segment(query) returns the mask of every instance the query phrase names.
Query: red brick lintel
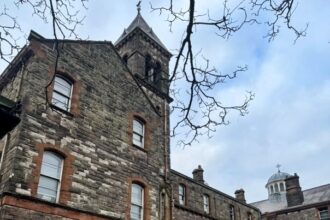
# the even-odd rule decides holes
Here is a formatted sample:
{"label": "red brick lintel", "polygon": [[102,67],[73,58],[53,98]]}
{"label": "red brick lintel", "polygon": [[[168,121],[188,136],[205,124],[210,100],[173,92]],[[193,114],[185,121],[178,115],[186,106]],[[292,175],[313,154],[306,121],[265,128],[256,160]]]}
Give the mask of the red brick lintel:
{"label": "red brick lintel", "polygon": [[120,218],[111,217],[103,215],[77,209],[63,205],[55,203],[51,203],[37,198],[9,193],[1,194],[0,207],[6,205],[25,209],[43,213],[46,214],[59,216],[76,220],[120,220]]}

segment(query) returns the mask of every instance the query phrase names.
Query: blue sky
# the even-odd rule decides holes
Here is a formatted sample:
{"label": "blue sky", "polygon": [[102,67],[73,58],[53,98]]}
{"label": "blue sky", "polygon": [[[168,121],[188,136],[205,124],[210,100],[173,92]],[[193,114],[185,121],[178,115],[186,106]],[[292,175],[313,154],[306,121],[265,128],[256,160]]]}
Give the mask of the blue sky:
{"label": "blue sky", "polygon": [[[177,147],[174,140],[171,147],[172,168],[190,176],[193,169],[201,164],[205,171],[205,179],[208,184],[232,196],[237,188],[245,188],[248,203],[267,198],[267,192],[264,187],[268,179],[276,170],[276,164],[282,164],[281,170],[290,173],[298,172],[302,188],[306,189],[330,182],[329,170],[330,140],[330,39],[329,18],[330,3],[321,0],[309,1],[300,0],[292,21],[298,27],[303,27],[308,21],[309,25],[306,37],[300,39],[294,44],[294,34],[284,29],[275,40],[269,43],[264,37],[266,30],[264,26],[247,26],[227,40],[217,37],[211,29],[198,29],[194,41],[196,50],[203,47],[203,54],[212,60],[212,64],[225,73],[234,69],[239,65],[246,65],[250,68],[235,80],[229,81],[213,93],[227,104],[236,104],[243,100],[247,91],[253,91],[256,96],[249,108],[249,115],[241,117],[234,112],[230,116],[230,125],[219,128],[212,139],[204,137],[198,142],[187,148]],[[109,40],[115,42],[122,32],[130,23],[136,15],[135,1],[100,1],[88,3],[88,10],[81,13],[87,16],[79,31],[81,37],[93,40]],[[176,23],[171,34],[164,15],[160,16],[157,12],[150,13],[149,2],[143,0],[142,15],[169,50],[178,48],[184,25]],[[35,16],[31,16],[31,12],[28,8],[10,9],[17,14],[22,26],[20,42],[25,43],[24,38],[31,28],[46,37],[51,38],[51,26],[43,23]],[[209,0],[199,2],[198,9],[202,12],[205,8],[218,9],[220,0]],[[175,3],[184,6],[188,0],[180,0]],[[7,65],[2,62],[0,66],[1,70]],[[9,4],[10,0],[4,0]],[[162,1],[152,1],[158,3]]]}

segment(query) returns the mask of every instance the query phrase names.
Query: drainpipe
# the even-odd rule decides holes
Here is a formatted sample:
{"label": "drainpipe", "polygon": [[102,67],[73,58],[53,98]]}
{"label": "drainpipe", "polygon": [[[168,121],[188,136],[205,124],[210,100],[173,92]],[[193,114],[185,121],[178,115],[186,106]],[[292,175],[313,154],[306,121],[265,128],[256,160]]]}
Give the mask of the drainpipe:
{"label": "drainpipe", "polygon": [[0,183],[2,180],[2,166],[6,149],[9,144],[11,134],[10,136],[10,132],[9,131],[4,139],[5,141],[1,156],[0,165]]}
{"label": "drainpipe", "polygon": [[21,75],[21,79],[19,87],[18,93],[15,100],[17,102],[18,100],[19,102],[22,97],[21,96],[22,90],[22,86],[24,79],[25,62],[23,61],[21,61],[22,65],[22,67],[20,71]]}
{"label": "drainpipe", "polygon": [[165,182],[169,181],[168,180],[168,173],[167,175],[168,166],[167,168],[168,162],[168,157],[167,140],[167,134],[168,136],[167,127],[167,106],[165,98],[164,101],[164,115],[163,113],[164,117],[164,164],[165,162],[164,166],[164,170]]}

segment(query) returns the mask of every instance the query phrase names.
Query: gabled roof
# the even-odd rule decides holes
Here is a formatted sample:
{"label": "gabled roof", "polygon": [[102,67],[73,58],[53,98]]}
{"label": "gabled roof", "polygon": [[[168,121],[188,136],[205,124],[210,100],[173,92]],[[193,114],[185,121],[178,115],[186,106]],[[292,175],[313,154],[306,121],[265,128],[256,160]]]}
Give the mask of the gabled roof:
{"label": "gabled roof", "polygon": [[147,23],[141,15],[139,12],[137,15],[130,25],[124,31],[117,41],[115,43],[116,46],[118,44],[137,28],[141,29],[144,33],[158,44],[165,50],[168,52],[169,52],[165,46],[156,35],[153,31],[152,29]]}

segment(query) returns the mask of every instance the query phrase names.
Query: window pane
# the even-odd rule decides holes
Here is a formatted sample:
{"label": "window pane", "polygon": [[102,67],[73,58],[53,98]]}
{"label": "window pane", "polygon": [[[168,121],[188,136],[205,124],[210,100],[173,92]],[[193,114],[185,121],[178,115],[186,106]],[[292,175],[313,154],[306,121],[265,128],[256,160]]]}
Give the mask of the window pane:
{"label": "window pane", "polygon": [[322,209],[320,209],[319,212],[320,216],[320,220],[329,220],[330,218],[328,211],[328,209],[326,208]]}
{"label": "window pane", "polygon": [[52,166],[45,163],[43,163],[41,170],[41,174],[44,175],[57,179],[61,178],[60,177],[60,174],[61,170],[57,167]]}
{"label": "window pane", "polygon": [[141,207],[133,205],[132,204],[131,211],[131,220],[140,220],[141,218],[141,216],[142,212]]}
{"label": "window pane", "polygon": [[131,220],[141,220],[143,215],[143,196],[144,190],[141,186],[136,184],[132,184],[131,197]]}
{"label": "window pane", "polygon": [[203,195],[204,209],[205,212],[208,213],[209,213],[209,197],[207,195]]}
{"label": "window pane", "polygon": [[133,133],[133,144],[138,146],[142,147],[142,145],[143,137],[137,134]]}
{"label": "window pane", "polygon": [[43,158],[41,170],[41,174],[47,176],[58,179],[60,179],[62,162],[62,159],[53,153],[49,152],[45,152]]}
{"label": "window pane", "polygon": [[143,124],[136,120],[134,120],[133,123],[133,131],[137,133],[138,134],[143,135]]}
{"label": "window pane", "polygon": [[58,181],[54,179],[49,178],[44,176],[40,176],[38,188],[38,197],[50,201],[56,201],[57,192],[58,186]]}
{"label": "window pane", "polygon": [[179,185],[179,202],[182,206],[183,205],[185,204],[185,187],[183,185]]}
{"label": "window pane", "polygon": [[68,108],[69,102],[69,98],[66,97],[54,91],[53,94],[52,100],[52,104],[62,109],[67,110]]}
{"label": "window pane", "polygon": [[69,97],[71,96],[71,84],[65,80],[59,77],[55,77],[54,90],[59,92]]}
{"label": "window pane", "polygon": [[142,206],[142,200],[143,192],[143,188],[141,186],[134,184],[132,186],[132,203],[136,205]]}
{"label": "window pane", "polygon": [[56,202],[56,197],[57,199],[59,185],[61,176],[62,166],[63,159],[59,156],[52,152],[46,151],[45,150],[44,154],[41,167],[41,172],[39,180],[38,189],[37,193],[39,198],[41,198],[45,200],[50,201]]}
{"label": "window pane", "polygon": [[47,151],[45,151],[43,157],[43,162],[46,162],[51,165],[55,166],[60,167],[62,162],[62,158],[58,156],[54,153]]}

